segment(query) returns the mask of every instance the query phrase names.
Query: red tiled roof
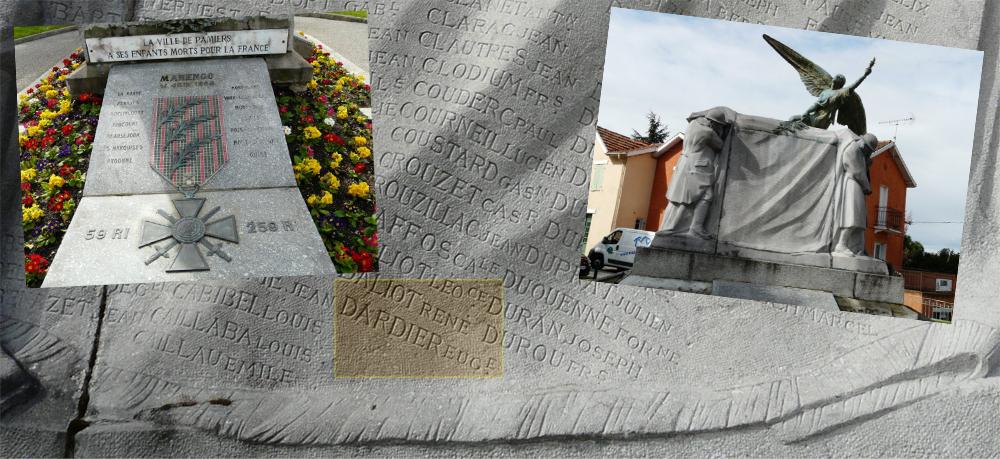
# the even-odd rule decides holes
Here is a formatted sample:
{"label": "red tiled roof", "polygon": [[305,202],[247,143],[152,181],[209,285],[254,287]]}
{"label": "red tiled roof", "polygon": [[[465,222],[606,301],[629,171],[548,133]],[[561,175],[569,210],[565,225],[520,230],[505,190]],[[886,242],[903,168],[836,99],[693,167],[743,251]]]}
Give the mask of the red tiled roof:
{"label": "red tiled roof", "polygon": [[598,133],[607,148],[609,152],[625,152],[649,147],[651,145],[644,142],[633,140],[628,137],[603,128],[598,126]]}

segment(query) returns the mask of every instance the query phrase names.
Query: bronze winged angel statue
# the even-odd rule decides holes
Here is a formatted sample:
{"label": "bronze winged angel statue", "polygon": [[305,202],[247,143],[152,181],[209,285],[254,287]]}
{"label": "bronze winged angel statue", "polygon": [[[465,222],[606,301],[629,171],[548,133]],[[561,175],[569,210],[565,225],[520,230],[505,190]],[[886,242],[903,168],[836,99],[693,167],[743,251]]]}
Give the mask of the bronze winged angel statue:
{"label": "bronze winged angel statue", "polygon": [[867,133],[864,107],[856,89],[872,71],[875,61],[874,57],[863,75],[855,83],[845,86],[846,78],[841,73],[833,77],[822,68],[790,48],[764,33],[763,37],[768,44],[797,71],[810,94],[818,98],[802,115],[793,116],[778,129],[794,129],[808,126],[825,129],[833,123],[835,115],[838,124],[844,125],[859,136]]}

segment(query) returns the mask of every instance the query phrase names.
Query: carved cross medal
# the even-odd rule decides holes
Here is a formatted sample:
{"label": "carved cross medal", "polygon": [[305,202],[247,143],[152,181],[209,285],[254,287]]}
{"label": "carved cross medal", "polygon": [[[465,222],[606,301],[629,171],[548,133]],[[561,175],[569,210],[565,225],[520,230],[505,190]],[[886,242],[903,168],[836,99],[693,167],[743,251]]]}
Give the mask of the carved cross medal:
{"label": "carved cross medal", "polygon": [[232,215],[209,221],[221,208],[217,207],[198,217],[206,199],[193,197],[204,183],[227,162],[221,101],[221,95],[162,98],[157,98],[154,103],[153,138],[150,160],[151,167],[164,178],[176,186],[186,197],[174,200],[174,214],[160,209],[157,213],[168,223],[144,220],[139,248],[152,245],[155,251],[145,263],[149,265],[160,257],[169,258],[171,249],[179,245],[167,272],[197,271],[210,269],[199,247],[207,249],[207,256],[216,256],[230,263],[231,257],[222,250],[224,242],[212,243],[208,238],[234,243],[239,243],[235,217]]}

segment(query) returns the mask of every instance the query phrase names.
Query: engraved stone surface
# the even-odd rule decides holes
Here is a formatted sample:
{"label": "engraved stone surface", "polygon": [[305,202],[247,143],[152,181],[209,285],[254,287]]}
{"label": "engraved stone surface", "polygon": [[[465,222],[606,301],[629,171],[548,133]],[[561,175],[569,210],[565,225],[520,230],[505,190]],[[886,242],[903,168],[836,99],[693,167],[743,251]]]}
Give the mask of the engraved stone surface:
{"label": "engraved stone surface", "polygon": [[81,285],[100,283],[128,283],[199,279],[239,278],[275,275],[334,274],[335,269],[297,188],[272,188],[255,190],[200,192],[195,200],[205,200],[199,208],[186,211],[173,200],[188,203],[178,194],[88,197],[82,200],[42,287]]}
{"label": "engraved stone surface", "polygon": [[160,130],[154,124],[157,114],[154,102],[179,98],[215,96],[221,100],[219,120],[228,161],[201,189],[208,190],[296,186],[276,105],[263,59],[245,58],[118,65],[112,70],[95,139],[90,168],[84,191],[85,196],[92,196],[173,192],[177,189],[150,168],[150,158],[154,157],[154,134]]}
{"label": "engraved stone surface", "polygon": [[[28,291],[22,303],[5,302],[0,317],[0,341],[4,354],[4,402],[0,433],[5,457],[63,457],[66,448],[67,426],[82,413],[78,413],[78,406],[90,369],[90,361],[95,341],[102,298],[102,288],[92,286],[60,289],[34,290]],[[8,363],[16,365],[17,381],[8,381]],[[17,399],[10,400],[8,391],[19,392]]]}
{"label": "engraved stone surface", "polygon": [[287,50],[288,29],[266,29],[262,30],[166,34],[120,37],[86,38],[89,61],[97,63],[108,62],[171,59],[195,57],[225,57],[270,54],[284,54]]}
{"label": "engraved stone surface", "polygon": [[340,280],[336,282],[337,305],[335,375],[341,377],[443,377],[449,376],[502,377],[501,336],[502,290],[500,280],[399,280]]}
{"label": "engraved stone surface", "polygon": [[[503,278],[505,289],[504,377],[500,379],[339,379],[318,369],[313,383],[277,390],[254,375],[283,374],[265,366],[281,362],[268,350],[251,351],[241,338],[244,325],[193,328],[193,317],[160,329],[143,320],[182,310],[258,320],[246,311],[314,310],[311,290],[283,282],[266,301],[250,280],[200,283],[202,290],[116,295],[115,312],[105,314],[106,330],[90,405],[91,425],[75,436],[79,456],[553,456],[804,456],[988,456],[998,449],[1000,316],[994,285],[1000,274],[994,224],[997,218],[997,58],[1000,48],[1000,4],[981,2],[726,1],[702,2],[640,0],[613,4],[690,15],[987,50],[970,194],[955,324],[918,323],[796,306],[573,281],[586,211],[587,178],[600,90],[600,67],[610,2],[318,2],[203,2],[15,2],[0,4],[2,20],[83,22],[127,4],[141,18],[241,14],[249,9],[336,11],[345,6],[369,8],[376,141],[387,154],[379,159],[379,208],[384,214],[380,255],[385,278]],[[203,371],[176,368],[193,343],[216,351],[186,364]],[[305,348],[313,341],[308,334],[276,323],[273,334],[287,333]],[[153,330],[170,338],[131,346],[136,332]],[[312,358],[331,363],[328,334]],[[220,349],[237,350],[219,365]],[[242,293],[214,293],[224,286]]]}
{"label": "engraved stone surface", "polygon": [[720,281],[714,281],[712,295],[777,303],[815,307],[833,311],[840,311],[837,301],[831,293],[812,290],[734,282]]}

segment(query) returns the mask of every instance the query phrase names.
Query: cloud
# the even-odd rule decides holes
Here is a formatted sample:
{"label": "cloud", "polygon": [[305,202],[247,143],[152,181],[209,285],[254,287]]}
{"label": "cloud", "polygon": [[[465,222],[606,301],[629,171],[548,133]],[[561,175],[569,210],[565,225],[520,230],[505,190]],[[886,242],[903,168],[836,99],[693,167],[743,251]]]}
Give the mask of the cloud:
{"label": "cloud", "polygon": [[[894,138],[895,126],[878,122],[916,116],[915,124],[898,126],[897,145],[918,186],[907,193],[907,207],[917,221],[963,221],[972,149],[983,52],[672,15],[614,8],[611,17],[598,124],[625,135],[646,129],[645,114],[652,109],[666,123],[671,134],[684,130],[688,114],[722,104],[742,113],[781,119],[804,112],[815,100],[801,82],[797,73],[760,36],[765,33],[789,46],[833,74],[843,73],[851,83],[860,77],[873,56],[877,59],[873,72],[858,89],[865,105],[868,129],[882,140]],[[944,247],[960,250],[962,224],[912,224],[909,234],[931,252]]]}

